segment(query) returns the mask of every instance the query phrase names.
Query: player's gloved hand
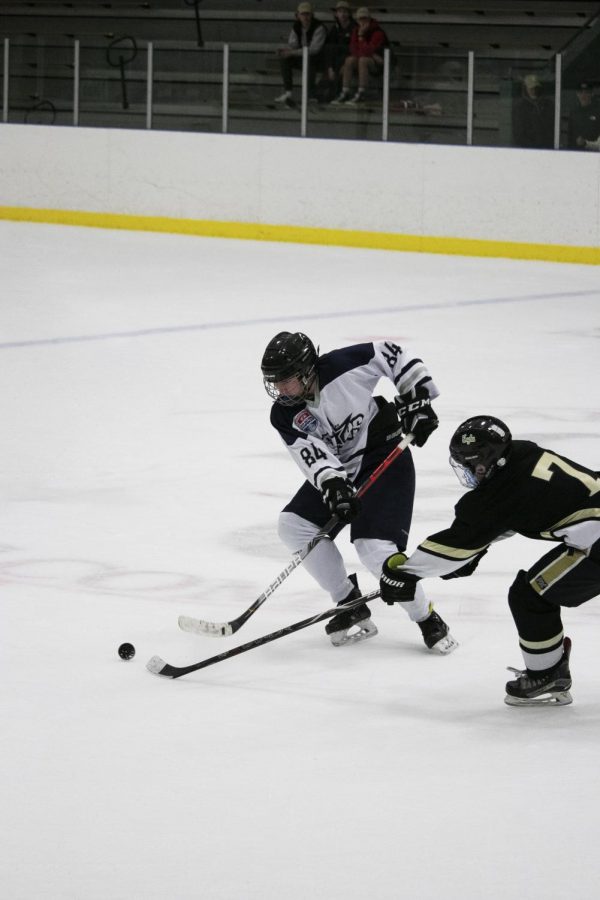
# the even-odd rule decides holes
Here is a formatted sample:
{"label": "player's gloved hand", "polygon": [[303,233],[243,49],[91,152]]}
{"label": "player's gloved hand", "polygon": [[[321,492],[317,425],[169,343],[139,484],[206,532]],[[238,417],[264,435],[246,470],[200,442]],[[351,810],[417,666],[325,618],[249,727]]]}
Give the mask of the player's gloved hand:
{"label": "player's gloved hand", "polygon": [[473,574],[483,556],[487,553],[487,548],[478,554],[470,561],[461,567],[445,575],[440,577],[445,580],[462,577],[467,577]]}
{"label": "player's gloved hand", "polygon": [[425,390],[417,389],[415,398],[405,401],[399,398],[396,401],[402,427],[405,434],[412,433],[414,437],[415,446],[421,447],[425,444],[432,432],[437,429],[439,422],[437,417],[431,406],[431,399]]}
{"label": "player's gloved hand", "polygon": [[398,602],[413,601],[415,594],[416,584],[419,579],[414,575],[402,572],[402,565],[408,560],[404,553],[396,553],[389,557],[384,563],[380,580],[380,592],[381,598],[386,604],[391,605]]}
{"label": "player's gloved hand", "polygon": [[350,523],[358,514],[360,507],[360,502],[356,496],[356,491],[352,484],[345,479],[337,476],[328,479],[323,482],[322,492],[324,500],[332,514],[337,516],[340,521],[346,524]]}

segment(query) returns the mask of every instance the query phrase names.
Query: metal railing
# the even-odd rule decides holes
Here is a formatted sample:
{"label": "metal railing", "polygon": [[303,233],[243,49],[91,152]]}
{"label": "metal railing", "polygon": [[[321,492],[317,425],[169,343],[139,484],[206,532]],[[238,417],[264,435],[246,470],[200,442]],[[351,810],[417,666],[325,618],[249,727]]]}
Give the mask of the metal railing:
{"label": "metal railing", "polygon": [[[118,76],[120,85],[122,110],[129,110],[128,84],[126,68],[136,57],[139,48],[134,38],[126,36],[114,39],[106,50],[108,63],[119,70]],[[220,53],[222,58],[220,93],[220,129],[223,134],[230,132],[231,108],[230,96],[231,76],[231,48],[229,44],[208,47],[204,43],[200,43],[196,53]],[[386,48],[384,54],[380,100],[380,139],[387,142],[390,138],[390,128],[398,125],[398,116],[392,123],[390,96],[392,69],[390,50]],[[156,128],[155,103],[156,56],[157,43],[144,41],[146,53],[145,82],[145,129]],[[476,56],[472,50],[465,55],[467,76],[466,87],[466,113],[464,117],[464,143],[469,146],[474,142],[476,78],[475,74]],[[80,39],[75,39],[72,46],[72,124],[76,127],[81,124],[81,111],[82,49]],[[309,115],[309,51],[304,47],[302,58],[301,94],[298,136],[308,137],[311,123]],[[11,40],[5,37],[3,44],[2,122],[7,123],[10,117],[11,101]],[[560,53],[555,57],[554,84],[554,149],[560,148],[561,123],[562,61]],[[30,113],[45,106],[54,107],[52,101],[35,96],[36,102],[25,114],[25,121],[31,120]],[[377,121],[372,114],[369,122]]]}

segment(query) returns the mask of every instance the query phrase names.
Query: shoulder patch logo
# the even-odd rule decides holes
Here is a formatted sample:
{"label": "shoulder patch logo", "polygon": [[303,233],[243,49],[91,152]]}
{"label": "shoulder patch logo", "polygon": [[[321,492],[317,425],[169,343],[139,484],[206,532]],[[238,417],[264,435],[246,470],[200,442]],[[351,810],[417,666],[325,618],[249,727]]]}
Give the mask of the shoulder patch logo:
{"label": "shoulder patch logo", "polygon": [[476,440],[475,436],[471,434],[463,434],[462,439],[462,443],[468,445],[469,445],[475,442]]}
{"label": "shoulder patch logo", "polygon": [[300,431],[307,433],[314,433],[318,427],[318,423],[314,416],[306,409],[303,409],[294,416],[293,421],[294,427]]}

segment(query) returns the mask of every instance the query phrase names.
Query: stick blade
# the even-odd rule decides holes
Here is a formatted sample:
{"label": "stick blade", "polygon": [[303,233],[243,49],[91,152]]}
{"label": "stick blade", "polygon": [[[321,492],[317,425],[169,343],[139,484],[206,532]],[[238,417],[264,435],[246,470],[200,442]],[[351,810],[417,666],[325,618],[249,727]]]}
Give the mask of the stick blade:
{"label": "stick blade", "polygon": [[174,669],[159,656],[155,655],[146,663],[147,670],[154,674],[169,677],[173,677]]}
{"label": "stick blade", "polygon": [[234,631],[230,623],[216,623],[181,615],[178,619],[179,628],[183,631],[193,633],[216,637],[221,637],[233,635]]}

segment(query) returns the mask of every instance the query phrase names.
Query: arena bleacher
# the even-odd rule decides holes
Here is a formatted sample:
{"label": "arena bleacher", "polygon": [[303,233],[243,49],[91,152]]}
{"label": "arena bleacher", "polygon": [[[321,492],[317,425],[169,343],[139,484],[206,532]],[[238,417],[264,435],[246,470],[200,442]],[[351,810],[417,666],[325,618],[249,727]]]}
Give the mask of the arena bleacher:
{"label": "arena bleacher", "polygon": [[[287,39],[296,4],[275,0],[165,0],[158,2],[54,2],[5,3],[0,14],[0,32],[4,54],[9,47],[8,82],[8,121],[72,124],[73,109],[74,44],[79,43],[79,125],[122,127],[147,127],[148,42],[152,43],[152,127],[205,131],[222,131],[223,45],[229,45],[228,131],[298,136],[299,109],[278,109],[272,101],[282,88],[276,51]],[[600,3],[583,0],[565,3],[534,0],[392,0],[369,8],[390,37],[394,62],[390,81],[389,138],[398,140],[464,143],[467,101],[467,64],[469,51],[474,52],[474,143],[492,145],[510,144],[509,109],[519,78],[532,71],[551,84],[557,53],[565,57],[564,86],[572,89],[576,78],[600,74],[582,69],[581,59],[597,37]],[[376,86],[369,103],[358,109],[311,105],[308,118],[308,136],[381,139],[381,90]],[[330,5],[314,3],[316,16],[326,23],[333,21]]]}

